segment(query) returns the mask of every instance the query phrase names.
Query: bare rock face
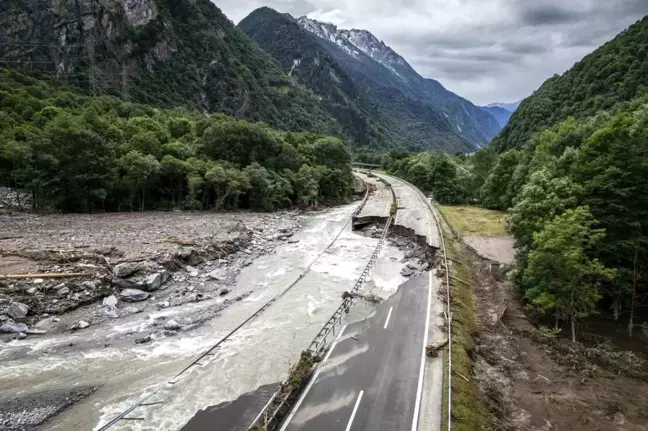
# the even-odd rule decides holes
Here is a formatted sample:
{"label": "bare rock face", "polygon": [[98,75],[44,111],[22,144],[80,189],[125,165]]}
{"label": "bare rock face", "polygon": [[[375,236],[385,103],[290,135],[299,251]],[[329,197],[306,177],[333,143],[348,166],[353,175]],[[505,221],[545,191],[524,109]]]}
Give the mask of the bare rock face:
{"label": "bare rock face", "polygon": [[141,27],[157,17],[158,11],[154,0],[122,0],[122,2],[127,21],[132,27]]}

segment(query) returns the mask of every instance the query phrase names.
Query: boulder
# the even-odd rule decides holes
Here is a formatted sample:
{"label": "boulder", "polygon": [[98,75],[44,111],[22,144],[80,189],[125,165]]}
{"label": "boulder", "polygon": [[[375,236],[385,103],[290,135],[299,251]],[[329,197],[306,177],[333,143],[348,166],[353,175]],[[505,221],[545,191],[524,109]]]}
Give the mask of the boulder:
{"label": "boulder", "polygon": [[415,271],[413,269],[406,267],[401,270],[401,275],[405,277],[409,277],[414,274]]}
{"label": "boulder", "polygon": [[192,277],[194,277],[198,276],[199,271],[197,268],[188,265],[185,269]]}
{"label": "boulder", "polygon": [[68,287],[64,285],[64,286],[58,289],[57,292],[57,296],[62,297],[63,297],[67,296],[70,292],[70,291],[69,287]]}
{"label": "boulder", "polygon": [[45,331],[54,329],[56,327],[55,323],[59,321],[59,319],[55,317],[49,317],[39,321],[34,327],[39,330],[45,330]]}
{"label": "boulder", "polygon": [[82,283],[82,286],[87,289],[93,290],[96,289],[100,282],[98,281],[100,280],[94,280],[90,281],[86,281]]}
{"label": "boulder", "polygon": [[230,290],[225,288],[223,289],[219,292],[220,297],[221,296],[228,295],[226,294],[230,293]]}
{"label": "boulder", "polygon": [[103,301],[103,305],[109,307],[115,307],[117,304],[118,300],[116,296],[115,295],[111,295],[109,296],[104,298]]}
{"label": "boulder", "polygon": [[164,272],[159,272],[151,274],[144,279],[145,289],[147,291],[154,291],[160,289],[160,288],[168,278],[169,276],[167,271],[162,271]]}
{"label": "boulder", "polygon": [[25,339],[27,336],[27,334],[23,332],[19,332],[17,338],[20,340]]}
{"label": "boulder", "polygon": [[33,280],[33,284],[40,284],[44,283],[44,279],[40,278],[37,278]]}
{"label": "boulder", "polygon": [[14,319],[22,319],[26,317],[30,307],[25,304],[17,302],[13,302],[9,307],[6,312],[8,316]]}
{"label": "boulder", "polygon": [[127,302],[140,302],[145,300],[149,298],[150,294],[147,292],[137,289],[128,288],[121,291],[120,295],[122,299]]}
{"label": "boulder", "polygon": [[28,331],[28,327],[26,324],[22,323],[17,323],[10,320],[6,322],[1,326],[0,327],[0,332],[5,333],[19,333]]}
{"label": "boulder", "polygon": [[172,319],[171,319],[164,324],[164,329],[169,330],[176,331],[181,329],[182,327],[176,320]]}
{"label": "boulder", "polygon": [[113,274],[117,277],[122,278],[130,276],[136,273],[142,269],[142,265],[138,262],[124,262],[117,265],[113,268]]}
{"label": "boulder", "polygon": [[147,343],[151,341],[151,334],[136,338],[135,341],[136,344],[143,344]]}
{"label": "boulder", "polygon": [[80,320],[80,321],[73,324],[67,329],[72,330],[84,329],[90,326],[90,323],[86,322],[87,321]]}
{"label": "boulder", "polygon": [[219,281],[224,279],[225,277],[223,273],[219,270],[215,270],[208,273],[208,277],[214,280],[215,280]]}

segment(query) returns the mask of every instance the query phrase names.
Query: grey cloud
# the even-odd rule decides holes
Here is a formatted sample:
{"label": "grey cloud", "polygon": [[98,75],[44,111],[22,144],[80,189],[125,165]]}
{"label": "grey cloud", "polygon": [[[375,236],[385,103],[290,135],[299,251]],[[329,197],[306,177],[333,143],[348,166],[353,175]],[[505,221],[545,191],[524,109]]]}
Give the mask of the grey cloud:
{"label": "grey cloud", "polygon": [[212,0],[236,23],[255,9],[264,5],[297,17],[311,13],[333,17],[341,28],[357,28],[369,30],[400,54],[423,76],[435,79],[451,90],[479,104],[485,104],[494,101],[514,101],[530,94],[541,85],[544,80],[556,73],[562,73],[587,54],[648,13],[648,0],[453,0],[337,0]]}
{"label": "grey cloud", "polygon": [[521,10],[520,19],[521,17],[522,24],[533,26],[542,26],[569,23],[580,20],[583,15],[576,11],[557,6],[537,4]]}

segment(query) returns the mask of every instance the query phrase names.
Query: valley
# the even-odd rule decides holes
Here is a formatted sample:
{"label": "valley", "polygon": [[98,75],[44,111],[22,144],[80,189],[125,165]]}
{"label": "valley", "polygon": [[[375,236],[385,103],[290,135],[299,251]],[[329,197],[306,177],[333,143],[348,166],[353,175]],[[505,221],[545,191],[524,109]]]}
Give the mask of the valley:
{"label": "valley", "polygon": [[560,430],[643,431],[648,427],[648,170],[648,4],[638,0],[612,6],[606,2],[532,3],[503,0],[495,6],[474,0],[433,4],[330,1],[246,3],[227,0],[22,0],[8,2],[0,18],[0,430],[165,430],[281,431],[288,430],[519,431]]}

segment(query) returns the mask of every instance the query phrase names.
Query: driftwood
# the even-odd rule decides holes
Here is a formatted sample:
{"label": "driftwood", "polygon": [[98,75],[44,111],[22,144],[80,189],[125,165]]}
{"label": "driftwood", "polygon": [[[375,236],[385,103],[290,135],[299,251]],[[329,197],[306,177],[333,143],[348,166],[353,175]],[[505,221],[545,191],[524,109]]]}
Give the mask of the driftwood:
{"label": "driftwood", "polygon": [[437,357],[438,355],[438,351],[444,347],[448,344],[448,340],[447,338],[443,340],[436,343],[430,344],[426,346],[426,355],[429,357]]}
{"label": "driftwood", "polygon": [[452,371],[458,376],[465,380],[467,382],[471,381],[466,377],[460,373],[455,370]]}
{"label": "driftwood", "polygon": [[451,275],[450,274],[450,278],[456,281],[463,283],[465,285],[470,286],[470,283],[467,282],[463,280],[458,278]]}
{"label": "driftwood", "polygon": [[467,265],[463,262],[453,258],[449,256],[446,256],[447,259],[451,261],[461,265],[465,266]]}
{"label": "driftwood", "polygon": [[87,276],[92,275],[87,273],[45,273],[43,274],[8,274],[6,275],[0,274],[0,280],[7,279],[34,279],[39,278],[46,279],[71,278]]}

